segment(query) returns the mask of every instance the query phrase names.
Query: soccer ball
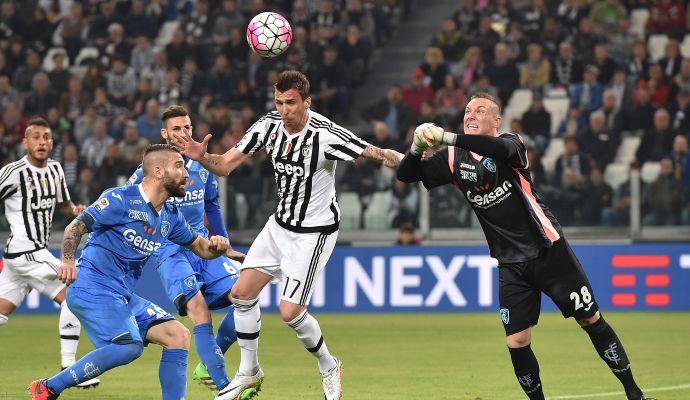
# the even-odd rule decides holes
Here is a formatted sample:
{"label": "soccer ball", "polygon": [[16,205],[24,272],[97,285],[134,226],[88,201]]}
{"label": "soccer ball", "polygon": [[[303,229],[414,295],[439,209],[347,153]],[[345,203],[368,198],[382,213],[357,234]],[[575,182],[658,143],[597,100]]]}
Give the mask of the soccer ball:
{"label": "soccer ball", "polygon": [[278,56],[285,52],[292,40],[292,31],[288,22],[282,15],[272,12],[264,12],[255,16],[248,25],[246,35],[248,43],[252,50],[263,57],[273,57]]}

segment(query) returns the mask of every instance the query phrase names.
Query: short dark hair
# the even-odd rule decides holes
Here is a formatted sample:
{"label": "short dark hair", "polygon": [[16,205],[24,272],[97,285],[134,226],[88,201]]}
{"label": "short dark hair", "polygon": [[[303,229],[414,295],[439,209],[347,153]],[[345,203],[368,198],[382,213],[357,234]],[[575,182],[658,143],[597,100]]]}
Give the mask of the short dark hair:
{"label": "short dark hair", "polygon": [[470,101],[478,98],[490,100],[492,102],[496,105],[498,109],[498,113],[501,114],[502,110],[502,107],[499,100],[497,98],[490,94],[486,92],[478,92],[471,96]]}
{"label": "short dark hair", "polygon": [[172,145],[166,144],[151,144],[145,148],[143,157],[142,162],[143,175],[146,176],[148,175],[150,167],[150,162],[146,163],[147,156],[153,153],[160,152],[173,152],[181,154],[180,150]]}
{"label": "short dark hair", "polygon": [[50,126],[47,120],[41,117],[34,117],[29,120],[26,130],[25,128],[25,132],[24,135],[26,138],[29,133],[31,127],[35,126],[39,126],[50,129]]}
{"label": "short dark hair", "polygon": [[301,72],[294,70],[287,70],[280,73],[274,87],[280,92],[285,92],[291,89],[297,89],[303,101],[309,96],[310,84],[306,76]]}
{"label": "short dark hair", "polygon": [[188,112],[183,106],[179,105],[171,105],[165,109],[161,117],[161,121],[164,126],[167,120],[175,117],[190,116]]}

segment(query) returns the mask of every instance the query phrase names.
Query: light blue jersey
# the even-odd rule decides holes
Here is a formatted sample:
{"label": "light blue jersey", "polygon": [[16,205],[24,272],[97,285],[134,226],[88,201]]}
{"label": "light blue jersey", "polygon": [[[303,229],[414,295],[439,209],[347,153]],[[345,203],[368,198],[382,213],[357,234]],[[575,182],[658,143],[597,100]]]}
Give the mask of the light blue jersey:
{"label": "light blue jersey", "polygon": [[78,278],[72,286],[88,289],[103,288],[122,295],[128,298],[133,292],[144,265],[152,254],[159,252],[166,242],[172,242],[182,246],[190,245],[198,235],[187,222],[184,216],[173,203],[166,202],[159,212],[155,210],[140,185],[129,185],[108,190],[78,218],[84,222],[91,233],[77,263],[79,271]]}

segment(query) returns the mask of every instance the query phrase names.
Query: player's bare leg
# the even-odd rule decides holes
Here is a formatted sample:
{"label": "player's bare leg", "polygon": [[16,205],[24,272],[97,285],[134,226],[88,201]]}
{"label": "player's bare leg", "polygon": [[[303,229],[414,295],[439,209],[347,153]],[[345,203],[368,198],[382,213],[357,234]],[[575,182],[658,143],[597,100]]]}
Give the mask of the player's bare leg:
{"label": "player's bare leg", "polygon": [[583,319],[577,321],[580,325],[588,334],[598,354],[620,381],[624,387],[628,400],[643,400],[647,399],[636,383],[632,374],[631,365],[626,353],[620,340],[612,328],[597,311],[592,317]]}
{"label": "player's bare leg", "polygon": [[0,326],[1,326],[7,323],[9,315],[16,309],[16,307],[13,303],[6,299],[2,298],[0,298]]}
{"label": "player's bare leg", "polygon": [[320,326],[317,320],[309,314],[306,307],[301,305],[282,300],[280,303],[280,311],[283,321],[296,332],[298,338],[309,352],[317,358],[318,365],[322,378],[323,388],[326,400],[336,400],[342,398],[342,362],[330,354],[324,340]]}
{"label": "player's bare leg", "polygon": [[531,348],[531,327],[513,334],[507,337],[507,343],[515,373],[520,385],[530,400],[544,400],[544,396],[539,374],[539,367],[538,362]]}
{"label": "player's bare leg", "polygon": [[235,309],[234,316],[238,344],[241,356],[238,371],[230,383],[221,391],[215,399],[220,400],[250,399],[257,395],[263,381],[263,373],[258,362],[258,339],[261,326],[260,311],[258,304],[258,297],[261,291],[271,280],[272,276],[256,269],[246,268],[240,271],[240,277],[231,290],[233,305]]}

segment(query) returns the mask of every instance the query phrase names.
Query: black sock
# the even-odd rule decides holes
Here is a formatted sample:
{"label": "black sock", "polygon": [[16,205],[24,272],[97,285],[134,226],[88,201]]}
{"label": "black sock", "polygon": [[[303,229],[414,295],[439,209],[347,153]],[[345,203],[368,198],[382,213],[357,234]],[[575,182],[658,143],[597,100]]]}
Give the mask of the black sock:
{"label": "black sock", "polygon": [[622,344],[611,326],[605,321],[602,316],[593,324],[583,328],[588,334],[597,352],[614,374],[622,383],[627,396],[629,400],[640,400],[643,394],[641,390],[637,385],[632,374],[630,363]]}
{"label": "black sock", "polygon": [[516,376],[522,388],[530,400],[545,400],[539,374],[539,367],[538,362],[531,348],[531,344],[521,348],[509,348],[510,355]]}

